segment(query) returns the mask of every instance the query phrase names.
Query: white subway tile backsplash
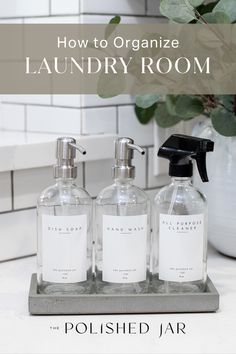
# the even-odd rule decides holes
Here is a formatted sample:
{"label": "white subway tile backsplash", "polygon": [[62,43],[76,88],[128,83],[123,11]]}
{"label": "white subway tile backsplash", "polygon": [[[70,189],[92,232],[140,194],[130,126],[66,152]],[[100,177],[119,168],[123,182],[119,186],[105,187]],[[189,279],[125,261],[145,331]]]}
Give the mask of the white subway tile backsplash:
{"label": "white subway tile backsplash", "polygon": [[119,127],[118,132],[120,136],[127,136],[133,138],[135,141],[135,143],[144,146],[148,146],[153,145],[153,124],[151,121],[149,124],[145,125],[140,124],[135,114],[134,107],[132,106],[124,106],[118,108],[119,118]]}
{"label": "white subway tile backsplash", "polygon": [[4,172],[0,173],[0,212],[4,212],[12,209],[11,187],[11,173],[9,172]]}
{"label": "white subway tile backsplash", "polygon": [[31,210],[27,210],[9,213],[4,214],[0,214],[0,223],[1,227],[0,240],[0,261],[16,258],[29,255],[36,253],[36,213],[35,208]]}
{"label": "white subway tile backsplash", "polygon": [[25,24],[77,24],[80,22],[80,18],[79,15],[77,16],[55,16],[45,17],[29,18],[25,18],[24,21]]}
{"label": "white subway tile backsplash", "polygon": [[[153,154],[157,157],[157,155],[159,148],[169,136],[173,128],[172,127],[167,129],[166,129],[159,127],[155,122],[154,124],[154,128],[153,132],[154,136],[154,149]],[[159,175],[166,174],[168,170],[168,161],[165,159],[161,158],[155,158],[154,156],[153,163],[153,172],[155,176]]]}
{"label": "white subway tile backsplash", "polygon": [[52,15],[65,14],[78,14],[79,12],[79,4],[80,0],[51,0],[51,13]]}
{"label": "white subway tile backsplash", "polygon": [[18,19],[14,18],[10,19],[1,19],[1,15],[0,17],[0,24],[19,24],[23,23],[23,19]]}
{"label": "white subway tile backsplash", "polygon": [[145,0],[121,0],[117,1],[105,0],[101,1],[87,0],[81,0],[81,10],[80,8],[81,13],[110,14],[123,14],[140,15],[144,15],[145,13]]}
{"label": "white subway tile backsplash", "polygon": [[158,158],[156,154],[154,152],[154,148],[149,148],[148,151],[148,188],[162,187],[163,186],[169,183],[170,179],[167,175],[167,170],[165,174],[160,174],[162,175],[156,176],[154,174],[154,166],[153,168],[154,163],[154,159],[156,159]]}
{"label": "white subway tile backsplash", "polygon": [[[53,169],[50,165],[50,167],[46,167],[31,169],[15,171],[14,174],[14,209],[18,209],[32,207],[36,206],[37,199],[40,193],[45,189],[56,182],[53,177]],[[83,184],[83,179],[82,164],[78,164],[78,175],[77,180],[79,185],[82,186]]]}
{"label": "white subway tile backsplash", "polygon": [[90,194],[93,197],[97,196],[98,193],[104,188],[112,184],[113,183],[112,176],[112,167],[115,161],[111,160],[103,160],[99,161],[85,162],[85,183],[86,189]]}
{"label": "white subway tile backsplash", "polygon": [[[122,16],[121,21],[122,24],[136,24],[155,23],[159,23],[166,22],[166,19],[162,18],[149,17],[143,16]],[[111,19],[114,15],[82,15],[80,17],[81,19],[81,23],[90,24],[108,24]]]}
{"label": "white subway tile backsplash", "polygon": [[25,129],[25,109],[23,105],[7,104],[2,104],[1,109],[1,129],[6,130],[11,130],[24,131]]}
{"label": "white subway tile backsplash", "polygon": [[116,133],[116,108],[114,107],[108,107],[104,108],[90,108],[82,109],[82,133],[84,134],[88,134],[111,133]]}
{"label": "white subway tile backsplash", "polygon": [[111,19],[114,16],[108,15],[82,15],[80,16],[81,20],[81,23],[86,24],[108,24]]}
{"label": "white subway tile backsplash", "polygon": [[79,187],[83,187],[84,185],[84,164],[82,163],[76,163],[77,169],[77,177],[75,181],[76,181],[76,182]]}
{"label": "white subway tile backsplash", "polygon": [[133,97],[129,95],[121,95],[114,97],[106,99],[104,99],[100,97],[96,94],[88,94],[84,95],[70,94],[68,95],[59,94],[51,96],[53,97],[53,105],[57,106],[84,107],[89,107],[108,106],[124,104],[132,104],[134,101]]}
{"label": "white subway tile backsplash", "polygon": [[[112,174],[112,168],[114,165],[114,159],[109,160],[105,160],[88,162],[85,163],[85,184],[86,188],[90,194],[94,197],[104,188],[112,184],[113,183]],[[136,176],[134,182],[135,185],[141,188],[145,188],[146,184],[146,160],[145,156],[135,153],[133,163],[136,168]]]}
{"label": "white subway tile backsplash", "polygon": [[0,4],[0,16],[1,18],[10,17],[17,17],[38,16],[45,16],[49,15],[49,0],[31,1],[33,0],[8,0],[6,1],[1,1]]}
{"label": "white subway tile backsplash", "polygon": [[146,186],[146,173],[147,149],[144,150],[146,150],[146,154],[144,155],[139,154],[137,151],[134,151],[134,158],[132,163],[135,168],[135,175],[134,184],[140,188],[144,189]]}
{"label": "white subway tile backsplash", "polygon": [[33,95],[29,94],[27,95],[19,94],[15,95],[3,95],[2,97],[2,101],[5,102],[17,103],[32,104],[41,104],[50,105],[51,103],[51,95],[47,94],[37,94]]}
{"label": "white subway tile backsplash", "polygon": [[151,17],[143,16],[138,17],[132,16],[122,16],[122,18],[121,22],[124,24],[153,24],[166,22],[166,19],[162,18]]}
{"label": "white subway tile backsplash", "polygon": [[95,94],[88,94],[84,95],[81,95],[81,106],[83,107],[102,106],[128,104],[132,104],[134,101],[133,97],[129,95],[122,94],[111,98],[104,99]]}
{"label": "white subway tile backsplash", "polygon": [[81,97],[80,95],[72,94],[67,95],[65,94],[56,94],[52,96],[53,104],[53,105],[58,106],[76,107],[80,107],[81,103]]}
{"label": "white subway tile backsplash", "polygon": [[14,185],[14,209],[18,209],[32,207],[36,206],[37,197],[42,190],[54,183],[53,180],[52,167],[45,167],[43,168],[39,168],[14,171],[14,179],[13,177]]}
{"label": "white subway tile backsplash", "polygon": [[[9,130],[29,131],[76,135],[81,133],[86,134],[114,133],[118,132],[120,136],[129,136],[135,139],[135,143],[145,146],[152,146],[154,137],[153,130],[153,124],[141,125],[135,116],[133,104],[135,99],[129,95],[121,95],[108,99],[103,99],[96,95],[3,95],[0,120],[2,129]],[[166,22],[165,18],[154,18],[159,15],[159,0],[105,0],[101,1],[87,0],[42,0],[38,1],[26,0],[8,0],[0,4],[0,23],[51,24],[96,23],[107,24],[114,15],[122,15],[121,22],[133,24]],[[41,168],[13,171],[13,187],[11,179],[11,172],[0,173],[0,212],[8,212],[13,208],[18,209],[35,207],[38,194],[48,186],[54,183],[52,176],[53,172],[51,167],[39,167]],[[34,208],[29,210],[0,214],[0,222],[3,232],[0,233],[0,261],[32,254],[36,252],[36,212]],[[105,187],[113,183],[111,170],[114,160],[98,160],[79,164],[77,183],[81,186],[85,184],[89,193],[94,197]],[[143,156],[135,152],[133,163],[136,168],[136,177],[134,183],[141,188],[153,188],[146,192],[152,200],[157,191],[156,187],[166,184],[168,180],[166,175],[162,173],[166,168],[158,164],[160,176],[155,177],[153,172],[154,152],[153,148],[146,148],[147,154]],[[148,17],[144,16],[147,11]]]}
{"label": "white subway tile backsplash", "polygon": [[[153,207],[154,200],[157,194],[160,190],[160,188],[153,188],[155,189],[145,190],[145,191],[149,198],[151,203],[151,228],[153,229],[155,224],[154,221],[155,219],[154,218],[156,217],[155,213],[155,209]],[[154,235],[152,236],[156,237],[156,235]]]}
{"label": "white subway tile backsplash", "polygon": [[81,115],[79,109],[71,108],[46,107],[41,106],[27,106],[27,131],[44,132],[48,132],[66,134],[75,134],[79,135],[81,132]]}

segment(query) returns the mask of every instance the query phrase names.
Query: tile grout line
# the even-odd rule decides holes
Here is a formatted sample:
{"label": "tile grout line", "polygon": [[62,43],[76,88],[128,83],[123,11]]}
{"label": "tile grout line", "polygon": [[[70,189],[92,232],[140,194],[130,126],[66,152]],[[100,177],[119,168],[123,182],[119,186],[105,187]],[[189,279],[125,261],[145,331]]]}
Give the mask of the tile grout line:
{"label": "tile grout line", "polygon": [[[50,105],[52,104],[35,103],[19,102],[9,101],[2,101],[2,104],[9,105],[20,105],[38,107],[54,108],[58,108],[77,109],[90,109],[109,108],[113,108],[117,106],[122,107],[132,107],[135,105],[132,103],[122,103],[118,105],[116,104],[106,105],[88,106],[76,106],[58,105]],[[51,97],[51,94],[47,94],[50,95]]]}
{"label": "tile grout line", "polygon": [[11,180],[11,207],[12,207],[11,211],[14,211],[14,172],[12,171],[10,172]]}
{"label": "tile grout line", "polygon": [[147,16],[148,9],[148,5],[147,1],[149,0],[145,0],[145,15]]}
{"label": "tile grout line", "polygon": [[52,14],[52,4],[51,0],[49,0],[49,16],[53,15]]}
{"label": "tile grout line", "polygon": [[5,260],[1,260],[0,263],[1,264],[7,262],[15,261],[24,259],[29,258],[36,255],[36,253],[33,253],[25,256],[21,256],[13,258],[10,258]]}
{"label": "tile grout line", "polygon": [[[80,107],[79,109],[80,111],[80,115],[79,113],[80,117],[79,117],[80,119],[80,131],[82,135],[84,132],[84,117],[85,113],[83,109]],[[80,105],[81,103],[81,97],[80,99]]]}
{"label": "tile grout line", "polygon": [[[120,16],[125,17],[137,17],[146,18],[144,17],[153,18],[163,18],[163,16],[159,15],[147,15],[147,17],[145,13],[143,14],[131,14],[123,13],[119,13]],[[114,13],[99,13],[83,12],[85,13],[81,13],[81,15],[85,15],[86,17],[86,15],[95,16],[114,16]]]}
{"label": "tile grout line", "polygon": [[86,184],[85,177],[86,179],[85,170],[85,162],[82,162],[82,176],[83,182],[82,180],[83,184],[83,188],[86,189]]}
{"label": "tile grout line", "polygon": [[27,125],[28,127],[27,120],[27,105],[24,105],[24,131],[27,132]]}
{"label": "tile grout line", "polygon": [[142,145],[142,147],[148,149],[149,148],[153,148],[155,146],[153,145]]}
{"label": "tile grout line", "polygon": [[[73,17],[78,16],[78,12],[77,14],[76,12],[74,13],[70,13],[47,15],[48,14],[40,15],[22,16],[4,17],[0,17],[0,21],[9,20],[23,20],[39,18],[56,17]],[[127,17],[141,17],[145,18],[146,17],[156,19],[163,19],[163,16],[159,15],[149,15],[145,16],[145,14],[132,14],[120,13],[120,16]],[[101,16],[114,16],[114,13],[97,13],[85,12],[79,14],[80,15]]]}
{"label": "tile grout line", "polygon": [[148,181],[149,175],[148,171],[149,167],[149,150],[147,147],[146,152],[146,171],[145,176],[146,182],[145,180],[146,190],[148,187]]}
{"label": "tile grout line", "polygon": [[119,135],[119,110],[117,105],[116,108],[116,134]]}
{"label": "tile grout line", "polygon": [[[0,215],[7,214],[8,214],[24,211],[36,209],[36,206],[31,206],[33,207],[28,207],[24,208],[14,209],[6,211],[0,212]],[[13,172],[12,170],[11,172]]]}
{"label": "tile grout line", "polygon": [[[55,136],[53,135],[57,135],[59,136],[67,134],[71,135],[86,136],[86,134],[82,134],[76,133],[75,132],[71,130],[72,131],[64,131],[64,129],[62,133],[62,131],[47,131],[31,130],[27,130],[27,133],[42,134],[47,134],[45,135],[49,134]],[[91,134],[94,135],[99,135],[97,134]],[[103,133],[100,135],[104,134],[106,133]],[[19,129],[18,132],[20,132]]]}

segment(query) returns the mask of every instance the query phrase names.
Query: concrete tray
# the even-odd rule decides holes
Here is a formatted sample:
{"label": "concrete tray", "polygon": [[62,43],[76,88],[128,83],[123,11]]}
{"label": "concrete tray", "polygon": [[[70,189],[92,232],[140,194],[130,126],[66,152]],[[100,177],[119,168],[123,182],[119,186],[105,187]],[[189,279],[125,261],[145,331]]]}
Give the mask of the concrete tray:
{"label": "concrete tray", "polygon": [[32,274],[29,296],[29,312],[33,315],[59,315],[72,314],[76,315],[81,314],[122,314],[163,313],[181,313],[204,312],[214,312],[218,310],[219,306],[219,294],[210,279],[208,278],[207,283],[206,292],[202,293],[163,294],[151,293],[136,295],[116,294],[112,295],[100,294],[66,295],[55,295],[39,294],[37,290],[37,279],[36,274]]}

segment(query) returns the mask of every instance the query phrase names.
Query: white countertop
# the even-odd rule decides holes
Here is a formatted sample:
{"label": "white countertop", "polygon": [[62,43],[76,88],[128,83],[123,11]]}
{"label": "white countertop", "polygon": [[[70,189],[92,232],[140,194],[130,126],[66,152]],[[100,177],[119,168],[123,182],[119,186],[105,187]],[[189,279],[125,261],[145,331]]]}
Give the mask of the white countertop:
{"label": "white countertop", "polygon": [[[220,294],[220,310],[216,313],[194,314],[137,315],[79,316],[29,316],[27,306],[27,298],[31,273],[35,271],[35,257],[7,262],[0,264],[0,353],[4,354],[11,353],[38,353],[104,353],[194,353],[236,353],[236,260],[222,256],[210,249],[208,266],[209,274]],[[147,322],[150,326],[150,332],[145,335],[113,335],[87,334],[81,335],[74,332],[66,335],[64,331],[64,322],[72,322],[75,326],[78,322],[93,323],[94,327],[103,322],[117,322],[122,323],[125,322]],[[161,323],[167,325],[168,321],[174,325],[177,322],[184,322],[186,326],[186,334],[174,334],[169,333],[161,338],[158,338],[158,331]],[[59,329],[53,329],[49,327],[59,327]]]}
{"label": "white countertop", "polygon": [[[45,134],[22,132],[0,131],[0,172],[23,169],[40,167],[53,165],[55,158],[55,142],[58,136],[54,134]],[[86,155],[77,154],[77,160],[82,161],[90,161],[95,160],[108,159],[113,157],[113,146],[116,135],[114,134],[100,134],[98,135],[88,135],[74,136],[80,145],[84,146],[87,151]]]}

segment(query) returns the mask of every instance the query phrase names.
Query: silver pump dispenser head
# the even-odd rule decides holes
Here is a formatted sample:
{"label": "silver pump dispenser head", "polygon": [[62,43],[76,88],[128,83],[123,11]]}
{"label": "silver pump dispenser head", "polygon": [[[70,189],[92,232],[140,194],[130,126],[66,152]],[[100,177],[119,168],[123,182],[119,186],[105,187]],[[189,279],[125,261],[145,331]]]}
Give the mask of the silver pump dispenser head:
{"label": "silver pump dispenser head", "polygon": [[56,156],[57,162],[55,166],[54,167],[54,178],[76,178],[77,176],[77,168],[74,163],[74,162],[76,155],[76,150],[77,150],[82,154],[86,154],[86,152],[84,148],[76,144],[76,140],[74,138],[68,137],[62,137],[57,139],[56,152]]}
{"label": "silver pump dispenser head", "polygon": [[130,138],[122,137],[124,138],[118,138],[115,143],[115,165],[113,168],[113,178],[116,179],[121,179],[132,178],[132,180],[135,176],[135,168],[132,164],[133,155],[133,151],[136,150],[143,155],[145,154],[145,150],[144,150],[139,146],[134,144],[134,140]]}

